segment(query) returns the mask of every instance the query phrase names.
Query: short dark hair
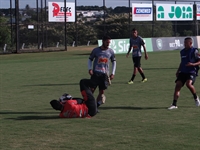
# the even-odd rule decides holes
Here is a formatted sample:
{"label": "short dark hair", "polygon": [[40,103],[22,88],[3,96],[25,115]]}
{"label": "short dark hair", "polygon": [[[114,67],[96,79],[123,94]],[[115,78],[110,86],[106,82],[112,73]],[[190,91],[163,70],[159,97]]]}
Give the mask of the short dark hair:
{"label": "short dark hair", "polygon": [[135,28],[132,29],[133,32],[138,30]]}
{"label": "short dark hair", "polygon": [[192,40],[192,38],[191,37],[187,37],[183,40]]}
{"label": "short dark hair", "polygon": [[109,39],[110,40],[111,39],[110,36],[106,35],[105,34],[102,38],[103,41],[105,41]]}

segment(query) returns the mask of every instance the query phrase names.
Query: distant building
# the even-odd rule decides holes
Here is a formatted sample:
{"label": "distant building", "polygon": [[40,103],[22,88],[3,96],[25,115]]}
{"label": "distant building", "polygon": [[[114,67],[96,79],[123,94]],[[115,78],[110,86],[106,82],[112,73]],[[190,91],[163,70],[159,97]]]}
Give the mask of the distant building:
{"label": "distant building", "polygon": [[104,12],[102,11],[84,11],[81,10],[77,11],[77,16],[82,15],[84,17],[96,17],[103,16]]}

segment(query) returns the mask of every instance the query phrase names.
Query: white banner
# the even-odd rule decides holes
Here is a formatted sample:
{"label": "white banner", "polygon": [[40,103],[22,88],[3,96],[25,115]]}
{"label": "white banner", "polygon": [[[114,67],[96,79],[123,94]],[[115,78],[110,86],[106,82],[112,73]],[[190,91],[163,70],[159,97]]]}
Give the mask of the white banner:
{"label": "white banner", "polygon": [[200,20],[200,4],[196,4],[196,11],[197,9],[196,18],[198,20]]}
{"label": "white banner", "polygon": [[[64,22],[65,20],[65,11],[64,2],[48,2],[49,14],[48,12],[49,18],[49,22]],[[75,22],[75,3],[69,2],[67,2],[66,5],[66,22]]]}
{"label": "white banner", "polygon": [[153,17],[153,13],[152,4],[140,4],[132,3],[132,21],[151,21],[153,20],[152,15]]}
{"label": "white banner", "polygon": [[156,20],[159,21],[180,21],[193,20],[193,5],[191,4],[156,4]]}

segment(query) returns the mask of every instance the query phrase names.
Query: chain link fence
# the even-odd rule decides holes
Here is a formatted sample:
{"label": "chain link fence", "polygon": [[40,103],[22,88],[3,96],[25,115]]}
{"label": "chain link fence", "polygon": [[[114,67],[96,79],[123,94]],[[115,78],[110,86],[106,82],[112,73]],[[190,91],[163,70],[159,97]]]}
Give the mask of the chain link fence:
{"label": "chain link fence", "polygon": [[[175,1],[160,1],[148,0],[141,2],[142,1],[126,0],[107,0],[95,1],[90,0],[86,1],[80,0],[69,0],[66,2],[71,2],[75,4],[75,22],[49,22],[49,0],[37,0],[33,1],[17,0],[4,1],[0,0],[1,7],[0,8],[0,42],[1,52],[10,52],[15,53],[37,51],[44,51],[67,50],[68,46],[97,45],[97,40],[101,38],[104,34],[108,34],[114,39],[129,38],[131,29],[136,28],[141,36],[146,38],[149,37],[159,37],[182,36],[192,36],[199,35],[199,23],[196,19],[189,21],[156,21],[156,3],[187,4],[193,4],[195,18],[196,18],[196,4],[200,3],[200,1]],[[132,3],[144,4],[152,4],[154,12],[152,21],[132,21]],[[64,3],[67,1],[65,0],[58,1]]]}

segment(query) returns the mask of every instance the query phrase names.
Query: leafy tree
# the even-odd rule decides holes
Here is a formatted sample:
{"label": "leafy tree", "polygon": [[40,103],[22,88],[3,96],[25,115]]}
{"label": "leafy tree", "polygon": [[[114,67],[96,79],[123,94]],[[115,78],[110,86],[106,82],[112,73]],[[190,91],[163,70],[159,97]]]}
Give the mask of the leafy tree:
{"label": "leafy tree", "polygon": [[94,23],[96,24],[94,24],[98,33],[98,37],[100,38],[101,37],[105,34],[107,34],[111,36],[111,38],[115,39],[120,38],[124,38],[128,36],[129,38],[129,27],[128,14],[122,14],[116,15],[116,14],[114,15],[108,15],[108,16],[105,20],[105,25],[104,22],[101,20],[100,20],[96,22]]}
{"label": "leafy tree", "polygon": [[5,44],[10,45],[11,43],[11,39],[9,26],[4,25],[4,23],[8,22],[6,21],[8,20],[3,17],[0,17],[0,23],[1,21],[2,25],[0,25],[0,47],[2,47],[3,48]]}
{"label": "leafy tree", "polygon": [[86,23],[84,23],[80,21],[79,23],[78,21],[77,28],[77,34],[76,33],[76,27],[75,23],[72,23],[68,24],[67,29],[67,34],[70,35],[70,36],[73,41],[69,41],[67,42],[71,42],[71,43],[76,40],[76,34],[77,36],[77,39],[78,43],[76,44],[81,45],[86,45],[89,40],[92,44],[96,44],[97,40],[97,33],[95,29],[91,26]]}
{"label": "leafy tree", "polygon": [[173,36],[173,26],[171,22],[161,21],[156,21],[155,24],[153,32],[154,37],[169,37]]}

